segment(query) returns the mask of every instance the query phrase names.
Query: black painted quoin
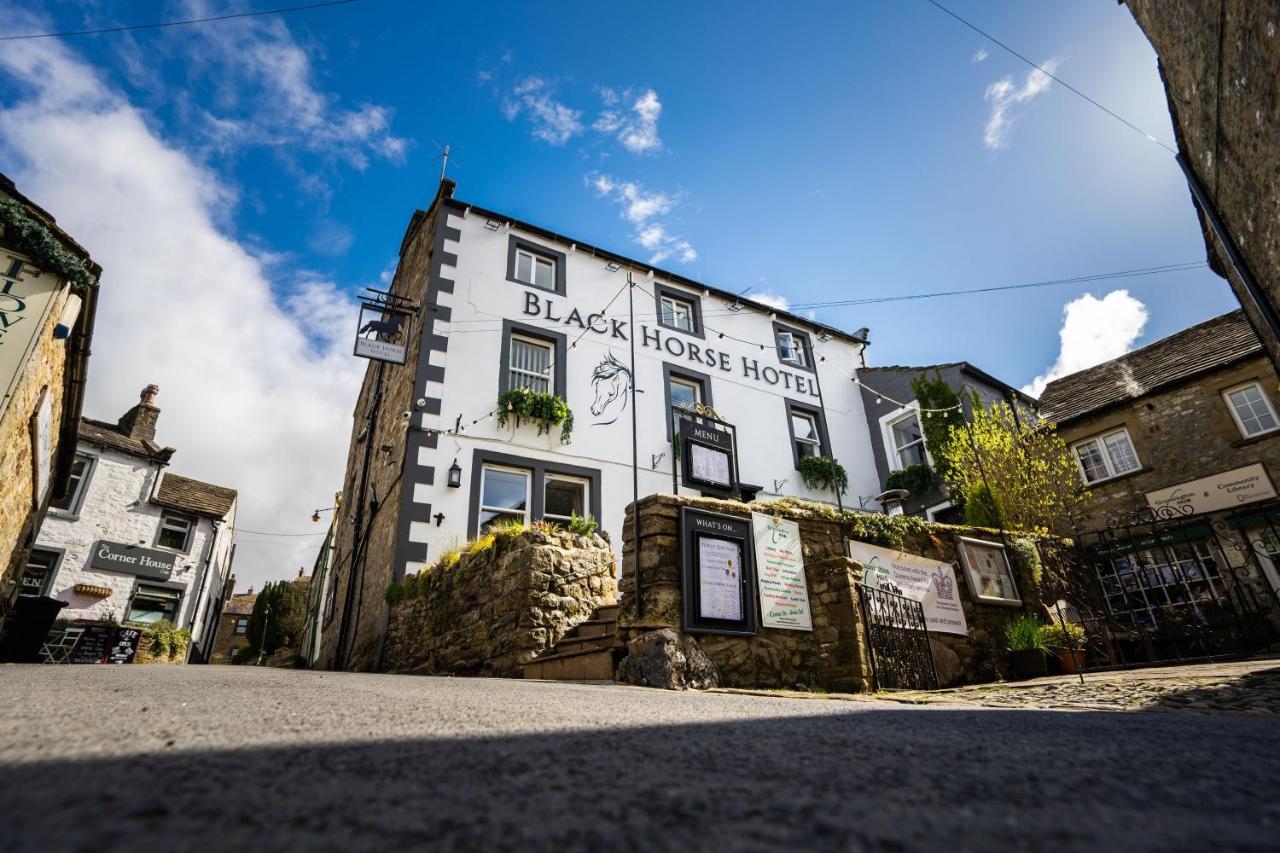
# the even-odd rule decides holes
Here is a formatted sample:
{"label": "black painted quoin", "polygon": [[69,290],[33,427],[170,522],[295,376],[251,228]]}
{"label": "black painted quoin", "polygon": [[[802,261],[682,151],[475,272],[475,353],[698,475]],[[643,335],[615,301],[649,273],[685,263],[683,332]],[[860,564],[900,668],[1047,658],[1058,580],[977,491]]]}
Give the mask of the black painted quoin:
{"label": "black painted quoin", "polygon": [[750,520],[684,507],[680,511],[682,609],[682,630],[687,633],[753,636],[758,633],[758,604]]}

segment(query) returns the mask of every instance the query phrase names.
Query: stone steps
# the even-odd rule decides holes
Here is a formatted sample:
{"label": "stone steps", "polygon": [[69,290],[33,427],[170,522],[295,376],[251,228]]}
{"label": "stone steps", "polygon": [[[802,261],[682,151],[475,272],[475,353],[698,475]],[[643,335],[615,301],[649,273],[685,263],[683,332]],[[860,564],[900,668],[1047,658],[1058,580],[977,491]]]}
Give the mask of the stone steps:
{"label": "stone steps", "polygon": [[559,680],[612,680],[616,664],[615,653],[617,642],[617,605],[611,605],[595,609],[590,619],[574,627],[554,646],[523,666],[523,678],[528,679]]}

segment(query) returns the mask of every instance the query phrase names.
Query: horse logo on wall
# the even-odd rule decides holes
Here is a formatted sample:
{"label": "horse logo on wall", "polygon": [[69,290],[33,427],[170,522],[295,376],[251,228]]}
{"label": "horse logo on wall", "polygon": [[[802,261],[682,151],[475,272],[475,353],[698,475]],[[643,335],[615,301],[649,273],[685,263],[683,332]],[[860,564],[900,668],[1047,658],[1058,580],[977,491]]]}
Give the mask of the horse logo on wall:
{"label": "horse logo on wall", "polygon": [[593,400],[590,410],[592,415],[597,418],[594,425],[606,425],[614,423],[626,409],[632,383],[631,371],[609,351],[603,360],[594,368],[591,379]]}

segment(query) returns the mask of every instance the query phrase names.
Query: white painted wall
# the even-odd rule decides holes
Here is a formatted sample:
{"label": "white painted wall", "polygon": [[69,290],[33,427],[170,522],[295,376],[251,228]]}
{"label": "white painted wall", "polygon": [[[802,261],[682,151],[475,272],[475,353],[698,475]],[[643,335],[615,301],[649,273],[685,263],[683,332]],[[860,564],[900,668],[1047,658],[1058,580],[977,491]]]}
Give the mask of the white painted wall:
{"label": "white painted wall", "polygon": [[[444,383],[430,383],[427,395],[443,399],[441,416],[415,415],[418,426],[451,430],[459,414],[465,424],[493,409],[498,395],[503,318],[566,334],[570,343],[583,336],[567,354],[567,399],[576,419],[572,444],[561,447],[557,430],[540,437],[533,426],[499,428],[493,419],[466,428],[463,437],[441,435],[437,450],[423,450],[420,463],[435,466],[435,484],[405,484],[417,500],[446,515],[442,526],[415,524],[410,538],[428,543],[428,561],[467,536],[472,476],[471,455],[476,448],[598,469],[602,472],[602,524],[620,551],[624,509],[632,501],[631,416],[627,408],[611,424],[591,415],[593,369],[609,353],[629,365],[628,342],[609,332],[600,334],[563,321],[575,307],[583,319],[602,311],[619,290],[607,317],[627,322],[626,269],[608,272],[605,261],[517,230],[520,236],[567,255],[566,297],[507,281],[508,229],[487,230],[484,217],[449,212],[449,225],[463,232],[460,242],[446,241],[445,248],[459,257],[457,267],[443,267],[442,275],[455,281],[454,294],[441,294],[441,303],[452,308],[451,322],[437,322],[436,333],[449,337],[448,353],[432,353],[431,362],[445,367]],[[807,490],[794,468],[784,396],[817,406],[817,397],[787,389],[780,374],[776,385],[744,375],[744,357],[764,368],[801,376],[811,385],[811,374],[779,362],[775,351],[719,338],[708,330],[706,341],[660,327],[654,314],[654,279],[641,278],[635,294],[640,496],[671,491],[671,448],[665,429],[664,361],[711,375],[714,409],[738,428],[741,482],[763,485],[762,499],[774,495],[774,480],[788,481],[775,493],[834,503],[834,495]],[[814,334],[815,348],[828,361],[818,363],[828,426],[835,452],[850,476],[846,502],[858,507],[857,497],[877,495],[879,483],[859,388],[850,379],[859,363],[859,345],[836,338],[819,344]],[[752,308],[730,313],[723,298],[696,290],[688,291],[701,297],[704,321],[731,336],[772,345],[774,332],[770,316]],[[728,370],[702,363],[642,344],[642,324],[668,338],[683,339],[676,352],[689,343],[728,354]],[[525,312],[531,292],[544,308],[549,299],[561,323]],[[463,488],[447,488],[447,470],[456,458],[463,469]],[[651,457],[665,453],[656,470],[650,470]]]}
{"label": "white painted wall", "polygon": [[[37,537],[36,548],[65,551],[46,594],[71,604],[59,614],[64,619],[100,619],[112,616],[123,621],[136,582],[163,584],[135,575],[89,568],[91,549],[100,540],[154,547],[164,507],[149,502],[164,468],[129,455],[80,443],[77,452],[94,457],[94,464],[77,514],[51,508]],[[212,612],[230,570],[235,510],[234,504],[226,519],[216,526],[212,520],[199,516],[188,552],[180,555],[169,583],[183,586],[177,625],[192,628],[193,643],[203,643],[206,632],[216,628]],[[80,595],[71,588],[78,583],[111,588],[112,596],[102,599]],[[197,599],[203,580],[203,595]]]}

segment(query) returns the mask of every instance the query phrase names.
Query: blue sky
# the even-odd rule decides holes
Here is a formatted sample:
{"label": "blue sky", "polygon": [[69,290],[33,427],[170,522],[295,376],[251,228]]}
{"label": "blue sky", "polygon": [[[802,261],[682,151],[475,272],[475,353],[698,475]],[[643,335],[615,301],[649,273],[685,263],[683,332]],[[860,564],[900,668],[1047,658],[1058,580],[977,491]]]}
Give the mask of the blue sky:
{"label": "blue sky", "polygon": [[[204,413],[172,416],[188,474],[252,476],[225,468],[233,446],[207,452],[211,404],[225,408],[228,426],[286,398],[317,427],[308,451],[339,456],[285,499],[257,503],[248,515],[264,530],[292,529],[338,485],[357,372],[342,361],[346,295],[381,280],[393,263],[409,215],[432,198],[440,169],[435,141],[454,146],[459,197],[642,259],[665,253],[661,266],[723,288],[764,292],[793,304],[1006,284],[1202,260],[1205,252],[1186,186],[1172,156],[921,0],[812,6],[803,16],[784,4],[645,5],[432,4],[363,0],[349,5],[276,17],[124,34],[6,43],[0,78],[0,168],[55,213],[104,262],[108,331],[95,353],[98,417],[121,411],[156,372],[171,376],[159,402]],[[1143,278],[982,296],[818,310],[817,319],[849,329],[871,327],[873,364],[970,361],[1016,385],[1115,354],[1235,307],[1226,283],[1204,269]],[[951,7],[1165,142],[1173,138],[1153,51],[1125,8],[1109,0],[1070,3],[950,1]],[[195,361],[173,360],[164,346],[130,350],[126,344],[166,324],[162,312],[225,293],[298,338],[226,382],[225,399],[185,398],[181,391],[192,368],[225,373],[256,339],[215,347],[246,315],[223,305],[174,335],[209,343]],[[115,2],[62,3],[40,15],[4,6],[7,33],[183,18],[269,4]],[[1076,309],[1061,343],[1065,305]]]}

